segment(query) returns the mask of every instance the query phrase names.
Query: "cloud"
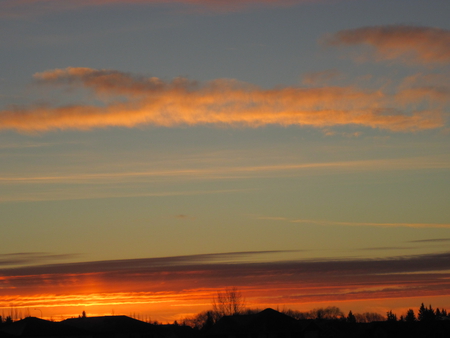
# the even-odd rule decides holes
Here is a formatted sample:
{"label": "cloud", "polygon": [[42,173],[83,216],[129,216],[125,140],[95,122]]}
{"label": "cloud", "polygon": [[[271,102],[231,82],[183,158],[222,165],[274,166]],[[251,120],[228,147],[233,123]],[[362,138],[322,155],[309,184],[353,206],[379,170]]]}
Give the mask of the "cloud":
{"label": "cloud", "polygon": [[303,76],[303,83],[307,85],[318,85],[327,83],[341,76],[341,73],[335,69],[331,69],[329,70],[321,71],[317,72],[313,72],[305,73]]}
{"label": "cloud", "polygon": [[55,192],[49,189],[49,190],[42,192],[30,193],[13,195],[11,194],[5,194],[4,196],[0,196],[0,203],[9,202],[38,201],[49,201],[99,199],[105,199],[131,197],[156,197],[179,196],[187,196],[202,195],[219,194],[242,193],[252,191],[255,189],[238,189],[204,190],[169,191],[146,192],[126,191],[127,192],[111,193],[108,189],[98,191],[94,189],[86,192],[85,189],[78,189],[73,190],[67,189],[67,191],[61,192]]}
{"label": "cloud", "polygon": [[447,104],[450,96],[450,73],[443,71],[437,74],[435,73],[419,73],[406,77],[402,82],[400,86],[401,90],[396,97],[399,102],[403,102],[406,104],[417,104],[422,101],[426,101],[432,105]]}
{"label": "cloud", "polygon": [[265,6],[288,7],[308,3],[320,3],[329,2],[332,0],[169,0],[105,0],[79,0],[75,1],[71,0],[2,0],[0,3],[0,17],[11,18],[17,18],[38,15],[43,15],[57,12],[70,11],[92,7],[101,7],[117,5],[162,5],[167,6],[182,5],[198,10],[196,11],[231,12],[245,9],[249,7],[260,6]]}
{"label": "cloud", "polygon": [[430,106],[420,110],[408,110],[396,102],[395,97],[380,90],[370,90],[348,86],[344,87],[332,86],[316,88],[290,87],[279,87],[272,89],[263,89],[254,85],[227,79],[221,79],[202,84],[179,77],[168,83],[153,77],[137,76],[113,70],[101,70],[69,67],[65,69],[57,69],[36,74],[35,79],[39,85],[65,86],[74,89],[86,89],[91,91],[97,100],[102,100],[103,104],[75,104],[62,106],[42,105],[34,105],[23,107],[14,106],[0,111],[0,130],[10,129],[22,132],[44,132],[52,130],[89,130],[95,128],[122,127],[132,128],[146,126],[170,127],[203,125],[256,128],[270,125],[326,128],[351,125],[356,126],[406,132],[438,128],[444,126],[444,122],[441,109]]}
{"label": "cloud", "polygon": [[[95,168],[95,172],[91,171],[77,173],[69,172],[64,175],[56,172],[48,172],[20,173],[0,176],[0,203],[15,201],[33,201],[122,198],[126,197],[149,196],[159,197],[172,196],[186,196],[220,194],[241,194],[252,193],[264,189],[259,185],[240,189],[238,183],[242,180],[269,179],[275,177],[299,177],[336,176],[375,172],[395,173],[396,171],[417,173],[424,170],[437,173],[450,169],[450,157],[446,155],[420,157],[328,162],[282,162],[277,158],[278,163],[274,165],[255,165],[255,155],[250,162],[239,159],[231,160],[225,164],[221,161],[209,160],[202,161],[200,169],[198,157],[193,160],[185,161],[175,170],[166,164],[149,170],[133,171],[137,166],[131,163],[121,172],[113,170]],[[235,189],[183,190],[163,189],[157,187],[165,181],[176,182],[226,182],[237,187]],[[54,189],[63,184],[65,189]],[[205,154],[202,158],[206,159],[209,155]],[[149,183],[153,187],[149,191]],[[357,226],[361,223],[348,225]],[[196,219],[190,216],[189,220]],[[388,226],[384,224],[377,226]]]}
{"label": "cloud", "polygon": [[378,26],[344,30],[332,35],[325,40],[326,44],[336,46],[368,45],[376,49],[376,58],[384,60],[391,60],[398,59],[414,63],[427,64],[435,64],[448,65],[450,62],[450,30],[430,27],[399,25],[391,25],[389,26]]}
{"label": "cloud", "polygon": [[292,223],[312,224],[328,226],[360,226],[383,227],[399,227],[422,228],[450,228],[450,223],[388,223],[366,222],[345,222],[322,220],[300,219],[290,219],[283,217],[258,217],[258,219],[265,220],[282,221]]}
{"label": "cloud", "polygon": [[395,250],[409,250],[414,248],[412,247],[403,247],[400,246],[396,247],[378,247],[362,248],[357,250],[364,251],[378,251]]}
{"label": "cloud", "polygon": [[0,149],[7,149],[5,150],[12,149],[21,149],[34,148],[47,147],[53,144],[49,143],[40,143],[22,142],[24,143],[6,144],[0,145]]}
{"label": "cloud", "polygon": [[439,238],[437,239],[431,239],[415,240],[409,241],[407,242],[414,243],[419,243],[436,242],[446,242],[450,241],[450,238]]}
{"label": "cloud", "polygon": [[[123,270],[135,270],[144,269],[158,271],[162,267],[168,268],[173,267],[183,270],[182,266],[192,266],[200,264],[215,264],[222,261],[230,262],[254,256],[270,254],[274,255],[281,253],[294,252],[291,250],[268,250],[264,251],[251,251],[231,252],[175,256],[152,258],[133,259],[100,261],[44,265],[38,266],[26,266],[17,268],[5,269],[0,269],[0,273],[4,276],[9,273],[19,276],[31,274],[38,274],[42,273],[49,274],[72,273],[78,273],[82,274],[89,273],[99,273]],[[7,254],[1,256],[23,256],[42,256],[42,253],[20,253],[16,254]],[[67,255],[55,255],[66,257]]]}
{"label": "cloud", "polygon": [[393,298],[430,295],[439,296],[450,295],[450,286],[448,282],[450,266],[450,252],[433,254],[366,259],[359,258],[252,262],[252,257],[263,254],[277,254],[285,251],[261,251],[154,258],[57,264],[34,267],[23,267],[12,269],[0,269],[0,306],[9,307],[14,303],[16,307],[37,306],[38,301],[43,306],[56,306],[91,305],[90,295],[96,299],[91,302],[107,304],[131,304],[141,302],[171,302],[176,301],[179,305],[188,300],[210,299],[216,290],[232,285],[242,289],[248,301],[257,302],[292,303],[326,301],[339,301],[353,299]]}
{"label": "cloud", "polygon": [[19,265],[42,264],[49,261],[71,259],[78,255],[72,254],[54,254],[42,252],[21,252],[19,253],[0,254],[0,266],[17,266]]}
{"label": "cloud", "polygon": [[[51,183],[58,184],[106,182],[110,184],[119,181],[159,181],[164,178],[175,179],[195,178],[204,180],[215,179],[231,179],[265,177],[284,171],[288,176],[303,174],[309,175],[322,173],[321,169],[334,169],[334,174],[339,170],[343,172],[377,171],[386,170],[390,171],[399,170],[420,170],[424,169],[433,170],[450,169],[450,159],[446,156],[426,156],[424,157],[346,161],[326,162],[284,163],[273,165],[266,165],[210,166],[199,169],[189,167],[177,170],[165,169],[150,171],[135,171],[92,173],[80,173],[69,175],[13,176],[0,176],[0,184],[46,184]],[[248,191],[249,190],[217,190],[218,193],[225,192]],[[208,193],[208,191],[198,191],[198,193]],[[182,194],[184,192],[175,192]]]}

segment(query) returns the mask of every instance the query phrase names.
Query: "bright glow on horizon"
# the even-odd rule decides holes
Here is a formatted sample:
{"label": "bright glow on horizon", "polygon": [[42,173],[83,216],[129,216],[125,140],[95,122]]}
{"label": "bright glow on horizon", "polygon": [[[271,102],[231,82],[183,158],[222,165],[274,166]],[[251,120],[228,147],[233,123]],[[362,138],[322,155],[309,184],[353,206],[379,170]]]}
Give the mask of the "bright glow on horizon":
{"label": "bright glow on horizon", "polygon": [[[2,278],[2,285],[10,285],[11,291],[3,291],[0,297],[0,307],[5,311],[12,308],[22,311],[31,308],[39,308],[55,316],[67,313],[71,309],[91,309],[96,313],[110,314],[113,307],[115,313],[126,313],[128,308],[158,320],[168,320],[162,314],[179,320],[180,307],[193,312],[209,309],[217,291],[225,288],[230,284],[237,285],[245,297],[249,308],[279,307],[296,309],[308,306],[312,308],[325,304],[343,303],[353,311],[359,309],[363,300],[367,302],[399,299],[412,305],[421,296],[427,298],[439,296],[450,299],[450,289],[447,284],[450,270],[448,254],[410,256],[380,259],[353,259],[256,262],[233,260],[241,256],[256,257],[261,253],[254,252],[165,258],[142,260],[91,262],[16,268],[10,270],[17,274]],[[104,270],[100,273],[81,273],[82,270]],[[229,261],[214,262],[218,257],[228,257]],[[63,269],[72,273],[58,272]],[[34,271],[33,276],[27,271]]]}

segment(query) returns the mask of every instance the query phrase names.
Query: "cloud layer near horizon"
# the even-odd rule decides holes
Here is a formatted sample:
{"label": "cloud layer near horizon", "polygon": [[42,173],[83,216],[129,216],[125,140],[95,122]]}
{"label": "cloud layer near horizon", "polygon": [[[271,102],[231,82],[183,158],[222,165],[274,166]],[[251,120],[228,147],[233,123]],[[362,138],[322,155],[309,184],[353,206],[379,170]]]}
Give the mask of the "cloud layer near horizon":
{"label": "cloud layer near horizon", "polygon": [[369,45],[375,48],[377,59],[391,60],[396,59],[409,62],[428,64],[432,63],[443,64],[450,64],[450,31],[443,29],[431,27],[412,26],[404,25],[389,25],[387,26],[378,26],[344,30],[330,36],[326,41],[326,43],[334,46]]}
{"label": "cloud layer near horizon", "polygon": [[[203,85],[180,77],[168,83],[157,78],[138,76],[113,70],[99,70],[88,68],[68,68],[41,72],[35,75],[38,84],[54,85],[58,88],[86,89],[92,92],[97,100],[102,100],[104,104],[77,104],[61,106],[45,105],[33,105],[26,107],[11,107],[0,112],[0,129],[9,129],[25,132],[42,132],[58,129],[63,130],[70,129],[87,130],[95,128],[118,127],[135,127],[148,125],[169,127],[207,125],[255,128],[270,125],[324,128],[349,125],[398,131],[413,131],[437,128],[444,126],[441,105],[448,102],[448,96],[439,95],[442,89],[429,86],[425,89],[415,88],[412,92],[410,87],[400,89],[394,94],[389,94],[380,89],[375,90],[363,89],[352,86],[333,86],[312,88],[296,87],[285,87],[270,89],[263,89],[254,85],[226,79],[219,79]],[[423,109],[410,109],[409,97],[416,105],[425,104]]]}
{"label": "cloud layer near horizon", "polygon": [[139,303],[152,302],[167,302],[176,297],[182,297],[191,301],[204,301],[211,298],[215,291],[232,285],[242,290],[247,298],[255,304],[294,304],[299,302],[344,301],[348,300],[379,299],[418,296],[438,296],[450,295],[450,286],[448,282],[450,266],[450,252],[433,254],[366,259],[355,258],[288,261],[274,261],[252,262],[252,256],[263,254],[275,254],[283,251],[246,252],[139,259],[72,263],[0,269],[0,307],[8,307],[13,303],[16,307],[39,306],[45,307],[58,306],[89,305],[89,296],[83,300],[82,294],[91,294],[95,289],[97,305],[119,304],[123,302]]}

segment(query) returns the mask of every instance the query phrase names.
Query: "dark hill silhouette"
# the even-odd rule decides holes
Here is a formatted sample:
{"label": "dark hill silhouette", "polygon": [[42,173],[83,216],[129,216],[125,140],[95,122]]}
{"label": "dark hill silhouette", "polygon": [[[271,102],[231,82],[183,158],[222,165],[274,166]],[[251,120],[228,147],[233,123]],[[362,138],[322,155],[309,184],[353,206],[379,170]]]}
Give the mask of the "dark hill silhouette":
{"label": "dark hill silhouette", "polygon": [[64,320],[63,323],[92,333],[93,337],[110,337],[156,338],[164,338],[168,337],[173,338],[190,338],[194,336],[195,332],[191,327],[175,325],[156,325],[147,323],[125,316],[103,316],[99,317],[88,317],[72,318]]}
{"label": "dark hill silhouette", "polygon": [[279,312],[270,308],[268,308],[256,314],[224,316],[206,332],[206,335],[213,337],[250,336],[258,336],[262,334],[296,332],[300,330],[295,319],[285,314]]}
{"label": "dark hill silhouette", "polygon": [[1,328],[2,333],[3,332],[7,334],[4,336],[25,337],[84,337],[88,335],[88,332],[79,328],[74,327],[58,322],[53,322],[33,317],[27,317],[27,318],[14,322]]}
{"label": "dark hill silhouette", "polygon": [[92,317],[70,318],[61,322],[69,326],[87,331],[98,334],[102,334],[141,333],[149,334],[156,333],[157,330],[155,325],[147,323],[125,316],[102,316],[98,317]]}

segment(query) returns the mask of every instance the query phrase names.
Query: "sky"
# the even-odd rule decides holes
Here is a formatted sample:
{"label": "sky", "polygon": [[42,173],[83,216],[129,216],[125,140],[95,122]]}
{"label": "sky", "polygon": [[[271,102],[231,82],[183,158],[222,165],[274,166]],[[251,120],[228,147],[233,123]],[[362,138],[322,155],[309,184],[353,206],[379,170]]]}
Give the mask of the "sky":
{"label": "sky", "polygon": [[3,241],[0,250],[0,314],[61,319],[73,316],[122,314],[165,322],[181,319],[209,309],[217,292],[234,286],[241,291],[248,307],[305,310],[336,305],[345,312],[396,312],[399,316],[423,303],[450,310],[450,21],[450,3],[446,0],[228,0],[76,0],[0,0],[0,223]]}

